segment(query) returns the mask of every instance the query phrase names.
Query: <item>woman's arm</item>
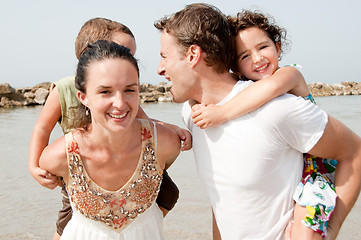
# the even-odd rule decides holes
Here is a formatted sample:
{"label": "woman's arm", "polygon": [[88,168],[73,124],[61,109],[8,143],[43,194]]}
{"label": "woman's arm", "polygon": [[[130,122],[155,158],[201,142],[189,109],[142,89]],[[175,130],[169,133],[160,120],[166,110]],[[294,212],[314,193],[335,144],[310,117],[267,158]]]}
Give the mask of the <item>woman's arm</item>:
{"label": "woman's arm", "polygon": [[29,151],[29,160],[28,164],[30,173],[41,185],[50,189],[54,189],[58,184],[58,178],[54,176],[47,171],[40,168],[39,165],[39,159],[41,154],[44,149],[48,144],[49,138],[51,133],[57,122],[61,116],[61,108],[59,99],[59,95],[56,86],[50,93],[43,108],[39,117],[34,127],[30,142]]}
{"label": "woman's arm", "polygon": [[164,164],[164,169],[168,169],[169,167],[179,155],[181,146],[180,140],[176,132],[167,127],[163,126],[160,124],[154,123],[156,124],[157,134],[157,155],[159,159],[160,162]]}
{"label": "woman's arm", "polygon": [[308,95],[309,91],[306,83],[300,71],[293,67],[282,67],[275,72],[272,76],[255,82],[233,98],[233,99],[222,106],[212,105],[205,106],[203,105],[196,105],[191,109],[193,110],[192,117],[196,125],[202,128],[205,128],[219,125],[227,121],[243,115],[260,107],[272,99],[288,92],[298,96],[304,97]]}
{"label": "woman's arm", "polygon": [[182,142],[182,145],[181,150],[183,151],[190,150],[192,147],[192,138],[191,134],[188,130],[184,129],[172,124],[163,122],[155,119],[150,119],[146,114],[143,109],[139,106],[137,115],[136,117],[138,118],[150,120],[158,123],[171,129],[177,133],[179,135],[178,136]]}
{"label": "woman's arm", "polygon": [[39,167],[47,171],[53,175],[59,177],[63,177],[66,182],[67,182],[68,169],[67,158],[66,148],[65,141],[65,136],[63,136],[51,144],[46,147],[45,148],[41,154],[40,158],[39,159]]}

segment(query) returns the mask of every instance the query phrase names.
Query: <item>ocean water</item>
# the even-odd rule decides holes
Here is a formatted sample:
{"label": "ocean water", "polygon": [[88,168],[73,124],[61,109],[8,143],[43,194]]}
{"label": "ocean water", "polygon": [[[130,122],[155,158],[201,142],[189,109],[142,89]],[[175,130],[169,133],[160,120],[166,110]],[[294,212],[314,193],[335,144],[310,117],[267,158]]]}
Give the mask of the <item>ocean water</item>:
{"label": "ocean water", "polygon": [[[51,190],[41,187],[31,176],[28,170],[28,148],[33,127],[41,111],[42,106],[10,109],[0,108],[0,211],[0,239],[52,239],[55,229],[55,224],[57,217],[57,213],[61,206],[61,198],[60,189]],[[180,239],[200,239],[208,240],[212,239],[211,232],[211,214],[210,205],[203,187],[197,175],[192,151],[181,152],[177,160],[169,169],[169,173],[180,189],[180,197],[176,206],[165,218],[164,225],[165,239],[173,240]],[[318,105],[330,114],[340,120],[347,126],[361,136],[361,96],[337,96],[316,98]],[[147,114],[152,118],[183,126],[180,115],[182,104],[168,103],[159,103],[157,104],[146,104],[142,105]],[[352,240],[361,239],[361,201],[360,198],[343,225],[338,239],[348,239]],[[57,125],[49,141],[54,141],[63,134]]]}

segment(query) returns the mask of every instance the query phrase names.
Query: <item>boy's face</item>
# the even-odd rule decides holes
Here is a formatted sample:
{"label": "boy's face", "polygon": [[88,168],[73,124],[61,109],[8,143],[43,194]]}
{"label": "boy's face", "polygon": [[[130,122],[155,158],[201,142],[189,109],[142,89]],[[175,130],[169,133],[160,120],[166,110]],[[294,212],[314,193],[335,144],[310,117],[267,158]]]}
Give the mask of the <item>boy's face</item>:
{"label": "boy's face", "polygon": [[118,33],[114,33],[112,37],[112,41],[120,45],[122,45],[130,49],[131,54],[134,55],[136,51],[136,45],[135,40],[133,37],[126,33],[122,32],[116,32]]}
{"label": "boy's face", "polygon": [[242,76],[255,81],[263,79],[272,75],[276,71],[278,67],[279,59],[281,52],[279,45],[274,44],[273,42],[263,30],[255,27],[253,27],[240,31],[236,37],[237,57],[237,61],[239,72]]}

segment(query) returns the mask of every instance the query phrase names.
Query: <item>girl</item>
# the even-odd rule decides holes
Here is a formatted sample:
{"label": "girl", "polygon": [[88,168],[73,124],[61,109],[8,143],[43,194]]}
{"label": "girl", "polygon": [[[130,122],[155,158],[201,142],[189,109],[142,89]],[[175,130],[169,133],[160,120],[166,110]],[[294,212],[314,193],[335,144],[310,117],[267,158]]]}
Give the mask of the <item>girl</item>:
{"label": "girl", "polygon": [[54,175],[63,177],[70,199],[73,215],[63,232],[62,239],[162,239],[163,214],[155,202],[161,183],[163,170],[169,167],[178,155],[180,150],[180,139],[174,131],[161,125],[145,120],[135,119],[138,112],[139,82],[139,71],[137,62],[128,49],[113,42],[101,40],[91,45],[80,56],[75,79],[75,85],[78,90],[78,97],[84,108],[83,115],[77,118],[76,129],[64,136],[45,148],[40,158],[40,167]]}
{"label": "girl", "polygon": [[[272,99],[286,93],[290,93],[304,98],[313,102],[314,100],[301,73],[295,68],[290,66],[279,68],[279,63],[286,34],[284,30],[276,25],[264,15],[258,12],[244,11],[237,14],[236,18],[228,17],[232,27],[236,42],[237,52],[237,62],[232,70],[243,78],[252,80],[256,82],[223,106],[213,105],[194,105],[192,116],[195,124],[201,128],[205,128],[218,125],[227,121],[245,114],[256,109]],[[296,237],[301,236],[305,237],[309,234],[307,238],[319,237],[300,225],[299,213],[305,212],[302,223],[309,227],[323,236],[326,235],[327,225],[328,221],[335,206],[336,196],[333,183],[333,173],[336,165],[336,161],[317,158],[317,157],[305,154],[305,168],[302,181],[296,191],[294,198],[297,203],[295,209],[295,222],[293,228],[292,235]]]}

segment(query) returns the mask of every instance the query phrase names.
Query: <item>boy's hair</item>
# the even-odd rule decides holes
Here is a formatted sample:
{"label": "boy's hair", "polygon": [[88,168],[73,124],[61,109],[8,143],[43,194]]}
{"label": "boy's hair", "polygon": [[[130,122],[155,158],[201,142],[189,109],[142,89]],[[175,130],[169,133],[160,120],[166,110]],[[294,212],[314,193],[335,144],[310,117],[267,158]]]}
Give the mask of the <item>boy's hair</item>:
{"label": "boy's hair", "polygon": [[75,42],[75,51],[77,59],[79,59],[81,54],[88,45],[88,44],[93,43],[99,40],[105,40],[112,41],[114,33],[122,32],[128,34],[132,37],[135,38],[133,34],[130,29],[126,26],[120,23],[104,18],[94,18],[87,21],[82,27],[79,32]]}
{"label": "boy's hair", "polygon": [[183,48],[183,53],[185,54],[189,47],[194,44],[198,45],[206,54],[205,61],[208,66],[212,66],[215,71],[219,73],[222,73],[229,70],[235,58],[236,54],[234,40],[226,16],[217,8],[211,5],[199,3],[187,5],[183,10],[180,10],[169,17],[165,17],[155,22],[154,25],[158,30],[167,32],[176,38],[177,43]]}
{"label": "boy's hair", "polygon": [[[255,27],[263,30],[274,43],[279,43],[281,48],[281,53],[285,52],[286,48],[289,43],[286,38],[287,34],[286,29],[282,28],[275,24],[274,17],[268,16],[257,10],[253,11],[247,10],[243,10],[238,13],[236,17],[228,16],[228,20],[230,25],[233,36],[237,36],[239,32],[248,28]],[[232,66],[232,70],[236,70],[238,66]]]}
{"label": "boy's hair", "polygon": [[[137,61],[131,53],[129,49],[116,43],[106,40],[99,40],[94,43],[90,43],[81,55],[77,67],[75,79],[75,85],[76,89],[83,93],[86,93],[86,87],[88,75],[89,67],[92,63],[101,61],[105,59],[122,59],[127,61],[131,63],[135,68],[137,72],[139,78],[139,69]],[[89,110],[85,106],[81,104],[78,112],[77,110],[76,117],[74,123],[74,128],[80,128],[87,129],[87,127],[91,122],[91,115],[89,114]]]}

